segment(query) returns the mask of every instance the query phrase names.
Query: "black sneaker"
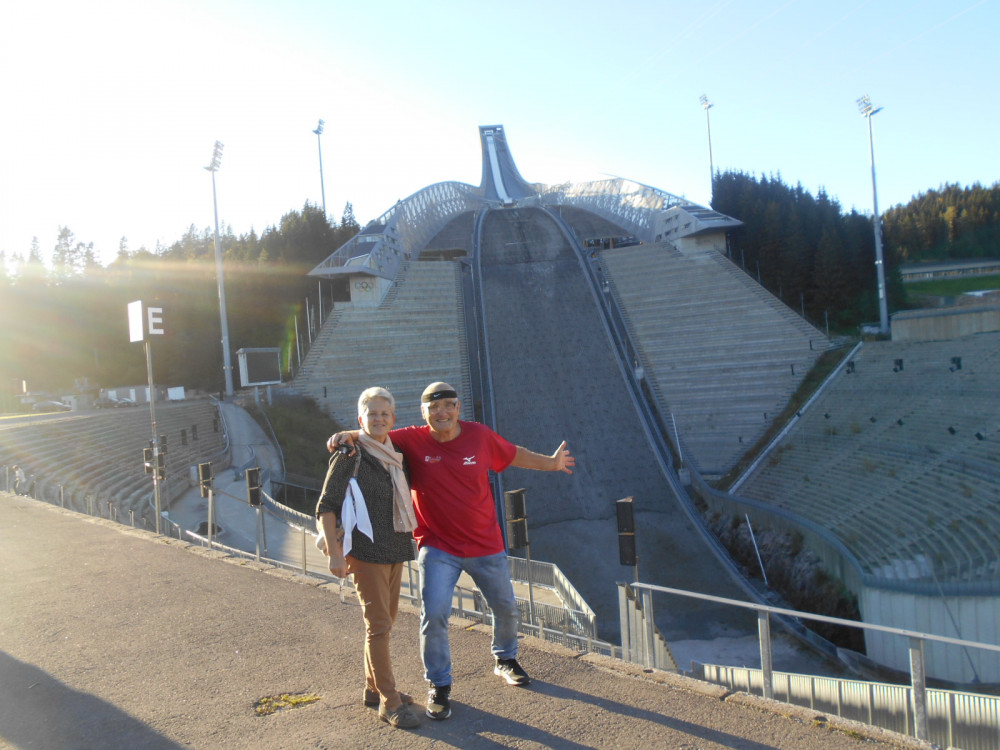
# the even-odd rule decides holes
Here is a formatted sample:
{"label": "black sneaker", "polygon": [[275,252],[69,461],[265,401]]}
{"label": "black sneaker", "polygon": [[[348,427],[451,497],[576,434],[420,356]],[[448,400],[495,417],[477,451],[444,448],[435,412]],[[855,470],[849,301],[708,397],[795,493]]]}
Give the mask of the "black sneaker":
{"label": "black sneaker", "polygon": [[450,700],[449,700],[451,684],[440,686],[432,686],[429,691],[425,714],[430,718],[436,720],[444,720],[451,716]]}
{"label": "black sneaker", "polygon": [[494,673],[499,676],[505,679],[509,685],[518,686],[527,686],[530,682],[530,678],[524,670],[514,658],[508,659],[497,658]]}

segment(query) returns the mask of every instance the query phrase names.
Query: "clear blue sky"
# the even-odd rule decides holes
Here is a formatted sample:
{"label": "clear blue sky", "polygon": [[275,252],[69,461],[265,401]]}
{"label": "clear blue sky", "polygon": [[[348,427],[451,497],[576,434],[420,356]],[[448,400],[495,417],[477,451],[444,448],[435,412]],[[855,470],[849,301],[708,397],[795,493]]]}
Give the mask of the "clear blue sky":
{"label": "clear blue sky", "polygon": [[706,118],[698,96],[709,96],[714,166],[782,177],[869,213],[872,206],[867,127],[854,101],[864,93],[885,109],[873,118],[880,209],[947,182],[992,184],[1000,178],[999,0],[844,0],[756,0],[611,2],[338,0],[123,2],[57,2],[17,4],[6,10],[0,37],[0,251],[26,254],[35,235],[47,261],[62,224],[109,262],[124,235],[131,250],[172,244],[192,224],[203,230],[213,223],[209,162],[216,139],[226,144],[218,184],[220,219],[238,234],[276,224],[287,211],[321,200],[315,127],[320,117],[327,122],[322,141],[327,207],[335,220],[349,200],[362,224],[426,185],[445,180],[480,183],[479,125],[503,123],[516,164],[526,179],[551,184],[614,173],[705,203],[710,195]]}

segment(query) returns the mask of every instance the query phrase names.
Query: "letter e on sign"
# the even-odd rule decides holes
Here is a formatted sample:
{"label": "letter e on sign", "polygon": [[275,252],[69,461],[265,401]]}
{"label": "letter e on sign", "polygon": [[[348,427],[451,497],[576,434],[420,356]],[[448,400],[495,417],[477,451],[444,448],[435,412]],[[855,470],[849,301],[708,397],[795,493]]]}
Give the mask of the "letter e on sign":
{"label": "letter e on sign", "polygon": [[151,335],[163,335],[164,331],[162,327],[163,320],[162,315],[162,308],[153,308],[147,308],[148,333]]}
{"label": "letter e on sign", "polygon": [[163,328],[162,308],[152,307],[146,309],[146,315],[144,320],[141,300],[131,302],[127,304],[130,342],[136,342],[145,340],[146,335],[163,335],[165,332]]}

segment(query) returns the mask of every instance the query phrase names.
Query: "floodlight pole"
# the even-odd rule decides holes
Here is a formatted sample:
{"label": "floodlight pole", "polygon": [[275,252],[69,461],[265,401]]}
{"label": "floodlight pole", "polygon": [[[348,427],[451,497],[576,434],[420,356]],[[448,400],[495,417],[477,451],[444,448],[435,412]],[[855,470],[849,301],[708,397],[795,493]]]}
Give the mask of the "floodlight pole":
{"label": "floodlight pole", "polygon": [[707,98],[706,94],[702,94],[699,99],[706,114],[706,119],[708,139],[708,147],[710,166],[710,203],[711,201],[711,193],[713,192],[714,176],[714,166],[712,152],[709,110],[714,106]]}
{"label": "floodlight pole", "polygon": [[224,277],[219,238],[219,228],[215,174],[221,164],[223,145],[220,141],[216,141],[214,148],[212,162],[205,169],[211,172],[212,178],[214,216],[215,220],[214,246],[216,266],[223,354],[226,397],[233,397],[233,380],[226,307]]}
{"label": "floodlight pole", "polygon": [[882,240],[881,223],[877,199],[876,176],[871,117],[881,111],[883,107],[873,107],[867,94],[857,100],[860,113],[867,119],[869,133],[871,170],[873,191],[873,216],[877,279],[880,321],[879,333],[886,336],[889,332],[889,326]]}
{"label": "floodlight pole", "polygon": [[317,128],[311,132],[317,135],[317,139],[319,159],[319,164],[321,185],[322,205],[325,218],[327,214],[325,196],[325,184],[323,174],[322,154],[321,145],[321,136],[324,130],[324,119],[319,119]]}
{"label": "floodlight pole", "polygon": [[144,342],[145,353],[146,357],[152,437],[151,443],[152,447],[155,518],[155,534],[162,534],[162,526],[161,522],[163,508],[161,487],[159,475],[159,461],[158,457],[162,451],[162,447],[158,438],[155,404],[156,403],[151,344],[148,335]]}

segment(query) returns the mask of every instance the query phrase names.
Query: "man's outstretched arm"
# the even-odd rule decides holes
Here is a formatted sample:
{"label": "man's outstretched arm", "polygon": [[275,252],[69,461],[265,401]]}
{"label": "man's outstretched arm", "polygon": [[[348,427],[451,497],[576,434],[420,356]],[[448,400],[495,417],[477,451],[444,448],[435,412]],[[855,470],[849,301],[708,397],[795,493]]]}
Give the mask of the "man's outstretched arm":
{"label": "man's outstretched arm", "polygon": [[536,453],[517,445],[517,451],[511,465],[520,468],[544,471],[560,471],[570,474],[575,466],[575,459],[566,447],[567,443],[563,441],[551,456]]}
{"label": "man's outstretched arm", "polygon": [[354,430],[350,431],[344,431],[336,433],[328,439],[327,444],[328,451],[332,453],[336,450],[338,446],[344,445],[350,448],[348,455],[353,457],[355,443],[359,440],[360,430]]}

